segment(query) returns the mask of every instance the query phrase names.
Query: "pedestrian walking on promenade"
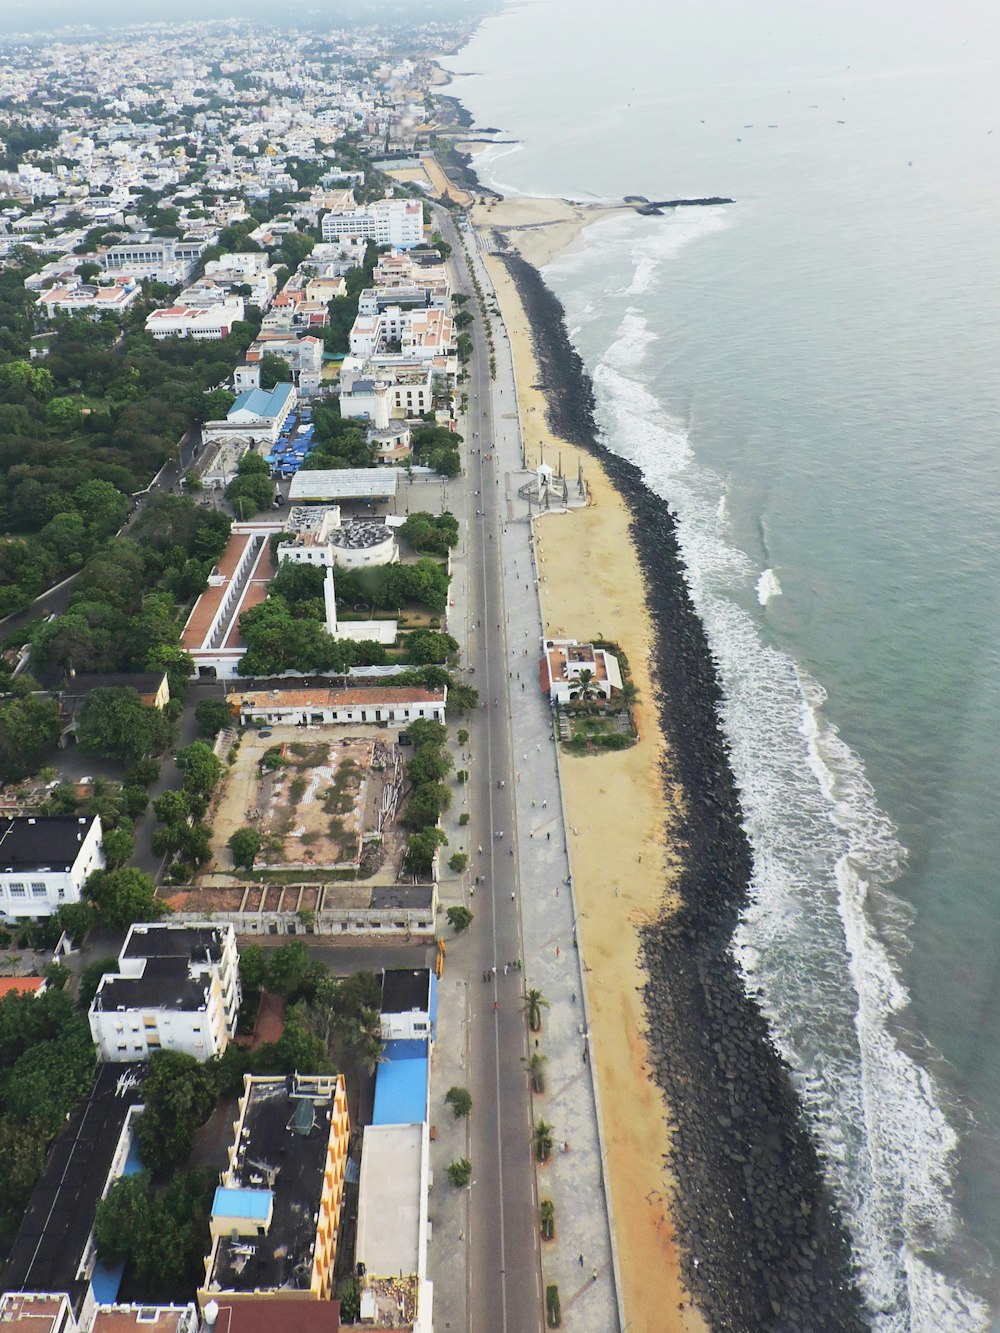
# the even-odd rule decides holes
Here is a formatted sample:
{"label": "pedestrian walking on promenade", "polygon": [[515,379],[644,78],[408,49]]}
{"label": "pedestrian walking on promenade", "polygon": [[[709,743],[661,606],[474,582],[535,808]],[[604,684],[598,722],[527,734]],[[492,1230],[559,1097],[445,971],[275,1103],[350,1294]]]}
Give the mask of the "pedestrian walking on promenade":
{"label": "pedestrian walking on promenade", "polygon": [[516,893],[513,889],[511,892],[511,899],[513,902],[516,898]]}

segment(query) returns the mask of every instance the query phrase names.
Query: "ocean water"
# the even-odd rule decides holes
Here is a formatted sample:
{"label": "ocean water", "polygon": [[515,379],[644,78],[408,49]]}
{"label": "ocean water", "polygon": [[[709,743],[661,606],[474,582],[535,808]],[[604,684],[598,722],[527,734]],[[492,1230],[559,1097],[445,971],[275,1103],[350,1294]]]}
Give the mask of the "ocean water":
{"label": "ocean water", "polygon": [[596,224],[545,270],[596,386],[599,424],[610,447],[635,461],[676,513],[692,591],[721,668],[728,736],[755,856],[753,896],[734,947],[792,1069],[856,1249],[873,1328],[885,1332],[989,1329],[1000,1304],[1000,583],[1000,248],[1000,9],[969,0],[944,7],[880,0],[824,8],[788,3],[677,3],[528,0],[489,21],[449,65],[457,74],[452,88],[478,119],[518,141],[478,157],[480,176],[504,192],[595,199],[729,195],[736,204],[650,219],[620,216]]}

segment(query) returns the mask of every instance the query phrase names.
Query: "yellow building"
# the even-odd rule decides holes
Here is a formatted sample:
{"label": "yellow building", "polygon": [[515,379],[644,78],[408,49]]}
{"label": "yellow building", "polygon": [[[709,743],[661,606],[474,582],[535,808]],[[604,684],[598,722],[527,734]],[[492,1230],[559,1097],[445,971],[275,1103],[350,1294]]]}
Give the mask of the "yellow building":
{"label": "yellow building", "polygon": [[198,1292],[202,1308],[209,1299],[232,1301],[271,1296],[284,1299],[327,1300],[331,1296],[350,1132],[344,1076],[247,1077],[226,1170],[222,1175],[213,1204],[210,1226],[212,1245],[206,1260],[205,1286]]}

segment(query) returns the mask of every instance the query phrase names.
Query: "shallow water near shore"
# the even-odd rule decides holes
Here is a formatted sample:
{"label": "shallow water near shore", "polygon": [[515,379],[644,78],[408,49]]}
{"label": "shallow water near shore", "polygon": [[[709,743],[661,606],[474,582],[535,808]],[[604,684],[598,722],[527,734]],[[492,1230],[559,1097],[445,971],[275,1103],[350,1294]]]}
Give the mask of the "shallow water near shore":
{"label": "shallow water near shore", "polygon": [[[995,1298],[1000,1212],[1000,1044],[997,1040],[996,802],[1000,792],[998,651],[995,414],[1000,358],[1000,268],[994,244],[999,121],[996,18],[960,4],[946,33],[902,6],[848,7],[816,34],[800,15],[776,31],[747,22],[752,6],[708,6],[677,21],[632,0],[611,33],[592,7],[529,3],[489,23],[455,64],[483,72],[450,88],[479,118],[523,139],[523,148],[479,156],[476,170],[499,188],[585,197],[733,194],[735,207],[599,222],[545,271],[593,378],[605,443],[636,463],[676,513],[693,597],[708,632],[725,691],[724,720],[755,858],[753,898],[734,943],[740,963],[795,1074],[861,1263],[873,1327],[881,1330],[986,1328]],[[583,84],[600,51],[601,79]],[[561,61],[545,63],[558,30]]]}

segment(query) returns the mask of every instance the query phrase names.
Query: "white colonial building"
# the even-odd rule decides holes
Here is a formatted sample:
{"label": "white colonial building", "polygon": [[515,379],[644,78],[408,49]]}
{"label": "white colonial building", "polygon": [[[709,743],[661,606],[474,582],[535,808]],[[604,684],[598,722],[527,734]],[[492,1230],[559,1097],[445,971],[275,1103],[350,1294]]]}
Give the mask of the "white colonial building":
{"label": "white colonial building", "polygon": [[227,296],[209,303],[196,305],[178,304],[152,311],[147,318],[144,330],[157,339],[169,337],[191,338],[203,340],[220,340],[228,336],[235,323],[243,320],[245,311],[244,300],[240,297]]}
{"label": "white colonial building", "polygon": [[98,816],[44,816],[38,815],[0,818],[0,915],[7,922],[51,916],[66,904],[80,902],[85,880],[93,871],[104,868],[101,821]]}
{"label": "white colonial building", "polygon": [[411,686],[378,685],[373,687],[288,689],[230,694],[226,700],[239,718],[241,725],[326,725],[345,722],[366,723],[408,723],[418,718],[444,722],[447,688],[433,689]]}
{"label": "white colonial building", "polygon": [[541,677],[543,686],[553,702],[566,703],[588,696],[610,699],[614,690],[621,691],[623,683],[618,658],[604,649],[570,639],[544,639],[541,663]]}
{"label": "white colonial building", "polygon": [[144,1061],[156,1050],[176,1050],[204,1061],[223,1053],[235,1035],[240,993],[235,932],[232,925],[219,923],[185,924],[133,924],[119,956],[117,973],[104,974],[88,1013],[92,1036],[102,1061],[114,1063]]}

